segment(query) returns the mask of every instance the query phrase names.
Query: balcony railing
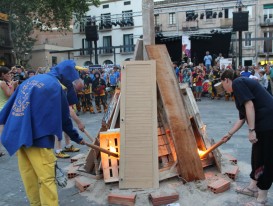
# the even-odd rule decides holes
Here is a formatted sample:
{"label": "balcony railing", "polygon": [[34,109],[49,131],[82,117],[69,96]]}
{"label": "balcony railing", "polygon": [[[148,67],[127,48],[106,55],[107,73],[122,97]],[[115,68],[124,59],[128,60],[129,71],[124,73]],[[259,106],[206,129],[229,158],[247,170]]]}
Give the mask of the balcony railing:
{"label": "balcony railing", "polygon": [[272,27],[273,25],[273,18],[268,18],[266,19],[261,23],[260,24],[261,27]]}
{"label": "balcony railing", "polygon": [[[97,52],[98,54],[103,56],[112,55],[116,55],[117,53],[126,55],[127,54],[131,54],[133,53],[135,49],[135,45],[122,45],[120,46],[115,46],[103,47],[99,47],[97,48]],[[79,50],[81,57],[83,55],[90,55],[90,51],[89,48],[84,48]],[[91,52],[92,56],[95,52],[95,50],[93,47]]]}

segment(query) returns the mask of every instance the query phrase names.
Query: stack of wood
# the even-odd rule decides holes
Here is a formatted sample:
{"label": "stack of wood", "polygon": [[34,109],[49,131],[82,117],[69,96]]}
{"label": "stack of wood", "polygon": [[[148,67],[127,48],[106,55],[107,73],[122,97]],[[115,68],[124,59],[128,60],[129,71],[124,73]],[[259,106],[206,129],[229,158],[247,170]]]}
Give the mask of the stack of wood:
{"label": "stack of wood", "polygon": [[[203,168],[216,163],[217,167],[221,169],[219,159],[221,155],[217,149],[206,158],[201,160],[197,150],[206,150],[212,145],[206,134],[205,126],[201,120],[199,111],[192,93],[191,89],[184,85],[179,85],[174,74],[171,61],[167,50],[164,45],[152,45],[146,47],[150,61],[141,61],[125,62],[122,68],[122,85],[121,90],[116,90],[115,94],[103,119],[102,126],[98,134],[94,144],[98,146],[103,146],[100,142],[100,134],[109,132],[113,132],[113,129],[120,128],[120,136],[116,150],[121,156],[115,160],[115,165],[112,161],[114,157],[109,156],[107,166],[102,165],[101,156],[99,151],[91,149],[86,157],[85,170],[96,178],[101,178],[103,169],[105,182],[110,182],[119,181],[119,188],[155,188],[159,187],[159,181],[172,177],[180,175],[185,181],[201,180],[205,178]],[[114,172],[113,164],[115,168],[118,172]]]}

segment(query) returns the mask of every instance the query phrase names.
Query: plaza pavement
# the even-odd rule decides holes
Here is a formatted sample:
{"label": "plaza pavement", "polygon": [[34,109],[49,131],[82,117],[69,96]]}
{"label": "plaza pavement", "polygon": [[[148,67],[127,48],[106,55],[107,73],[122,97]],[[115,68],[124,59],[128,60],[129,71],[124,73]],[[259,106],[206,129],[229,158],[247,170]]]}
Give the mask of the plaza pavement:
{"label": "plaza pavement", "polygon": [[[201,118],[206,126],[208,137],[213,138],[217,141],[229,130],[238,117],[238,113],[235,107],[234,102],[221,100],[211,100],[205,97],[201,101],[197,103],[201,114]],[[28,203],[18,169],[16,156],[9,157],[7,154],[5,156],[0,158],[0,206],[23,206],[28,205]],[[237,179],[236,182],[246,184],[249,178],[248,171],[250,168],[250,157],[251,145],[247,138],[248,131],[246,124],[242,129],[235,134],[230,141],[220,147],[220,151],[223,153],[227,153],[231,154],[237,158],[239,163],[244,166]],[[69,187],[71,188],[59,189],[59,201],[61,206],[81,206],[98,205],[95,201],[91,202],[86,197],[79,193],[75,187]],[[100,128],[103,114],[92,114],[87,113],[79,115],[80,119],[85,123],[87,131],[93,136],[95,136]],[[231,206],[239,205],[237,202],[246,201],[242,195],[237,195],[234,191],[230,191],[235,198],[235,199],[224,201],[221,206],[227,205]],[[62,167],[67,167],[70,163],[70,159],[59,159],[58,164]],[[269,203],[266,205],[273,205],[273,189],[271,188],[269,195]],[[81,150],[80,153],[87,153],[88,147],[80,145]],[[83,137],[85,136],[82,132]]]}

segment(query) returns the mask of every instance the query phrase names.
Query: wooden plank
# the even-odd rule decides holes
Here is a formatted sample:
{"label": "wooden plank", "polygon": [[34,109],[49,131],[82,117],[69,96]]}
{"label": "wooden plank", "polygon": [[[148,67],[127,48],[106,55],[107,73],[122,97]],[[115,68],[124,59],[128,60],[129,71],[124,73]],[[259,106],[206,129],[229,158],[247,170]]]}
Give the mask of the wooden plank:
{"label": "wooden plank", "polygon": [[115,128],[119,113],[120,113],[120,95],[119,95],[115,110],[115,112],[114,112],[110,127],[110,129],[114,129]]}
{"label": "wooden plank", "polygon": [[146,48],[148,55],[149,59],[156,60],[157,68],[156,77],[160,95],[162,100],[164,109],[166,113],[168,124],[170,128],[170,131],[173,137],[178,161],[178,165],[179,171],[182,177],[187,181],[191,181],[205,179],[203,169],[200,158],[197,152],[197,147],[194,135],[191,129],[191,124],[185,111],[185,106],[182,100],[180,93],[180,89],[177,80],[173,71],[172,63],[165,45],[147,45]]}
{"label": "wooden plank", "polygon": [[143,41],[142,39],[138,39],[136,45],[134,53],[133,60],[143,60]]}
{"label": "wooden plank", "polygon": [[157,113],[156,80],[155,61],[137,61],[135,62],[124,62],[121,72],[122,72],[122,80],[120,110],[121,127],[120,152],[120,175],[119,188],[159,188],[158,155],[158,146],[157,123]]}
{"label": "wooden plank", "polygon": [[[94,162],[98,157],[100,154],[100,152],[96,150],[92,149],[90,149],[86,158],[86,163],[84,169],[87,171],[85,172],[92,173],[95,166]],[[94,144],[98,146],[99,146],[100,143],[99,142],[98,138],[96,138]]]}
{"label": "wooden plank", "polygon": [[172,166],[168,169],[162,168],[164,169],[160,169],[159,178],[160,181],[174,177],[179,175],[177,169],[177,162],[174,162]]}
{"label": "wooden plank", "polygon": [[105,130],[109,129],[111,124],[112,118],[114,114],[115,108],[116,110],[116,105],[117,105],[120,93],[120,90],[118,89],[116,89],[113,98],[112,98],[107,110],[103,117],[102,122],[102,127],[104,127],[104,131]]}

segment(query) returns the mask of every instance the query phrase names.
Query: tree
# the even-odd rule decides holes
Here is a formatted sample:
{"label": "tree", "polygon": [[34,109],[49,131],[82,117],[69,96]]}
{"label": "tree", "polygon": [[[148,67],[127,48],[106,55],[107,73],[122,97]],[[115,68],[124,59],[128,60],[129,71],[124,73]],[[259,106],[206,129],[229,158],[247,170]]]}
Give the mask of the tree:
{"label": "tree", "polygon": [[9,15],[9,20],[11,24],[11,33],[13,45],[17,60],[20,62],[20,60],[26,60],[26,53],[30,53],[34,44],[35,40],[29,36],[32,34],[34,28],[39,28],[41,29],[45,27],[51,29],[49,28],[57,27],[60,31],[65,30],[71,30],[70,26],[73,18],[77,21],[84,19],[85,13],[89,10],[88,6],[93,5],[97,6],[100,4],[100,0],[0,0],[0,11]]}

